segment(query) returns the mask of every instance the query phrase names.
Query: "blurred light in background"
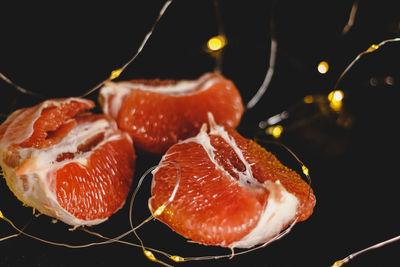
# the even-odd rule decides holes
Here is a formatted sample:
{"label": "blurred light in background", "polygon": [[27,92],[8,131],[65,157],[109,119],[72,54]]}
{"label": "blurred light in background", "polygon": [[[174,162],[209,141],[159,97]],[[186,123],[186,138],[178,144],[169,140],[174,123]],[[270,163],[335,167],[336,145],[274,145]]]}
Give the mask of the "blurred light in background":
{"label": "blurred light in background", "polygon": [[273,137],[277,139],[278,138],[280,137],[283,131],[283,127],[280,125],[274,125],[276,126],[271,126],[266,129],[266,133],[273,136]]}
{"label": "blurred light in background", "polygon": [[321,61],[318,65],[317,70],[318,68],[318,72],[322,74],[326,74],[328,72],[329,68],[329,64],[325,61]]}
{"label": "blurred light in background", "polygon": [[215,36],[209,39],[207,43],[207,48],[211,51],[216,51],[221,50],[226,44],[226,40],[224,36],[218,35],[219,36]]}
{"label": "blurred light in background", "polygon": [[330,103],[329,105],[332,109],[336,111],[340,111],[342,107],[342,102],[344,95],[344,93],[340,90],[335,90],[331,92],[330,92],[328,96],[328,99]]}

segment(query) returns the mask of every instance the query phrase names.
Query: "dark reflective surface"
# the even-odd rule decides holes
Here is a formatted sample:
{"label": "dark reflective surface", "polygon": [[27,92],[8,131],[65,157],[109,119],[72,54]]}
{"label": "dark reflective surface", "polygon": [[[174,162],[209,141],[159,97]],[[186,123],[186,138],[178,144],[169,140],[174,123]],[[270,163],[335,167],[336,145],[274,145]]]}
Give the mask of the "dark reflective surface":
{"label": "dark reflective surface", "polygon": [[[340,35],[352,7],[352,1],[318,2],[271,1],[265,6],[256,1],[243,2],[219,1],[228,44],[224,51],[223,74],[235,82],[246,104],[262,83],[269,62],[270,18],[273,13],[278,49],[275,72],[268,91],[255,108],[246,112],[238,129],[244,136],[261,140],[277,140],[265,132],[269,125],[260,128],[259,123],[283,112],[288,112],[280,122],[283,130],[278,140],[293,150],[309,169],[317,201],[314,213],[308,221],[297,224],[289,235],[265,248],[250,254],[223,260],[178,264],[186,266],[201,266],[205,264],[216,266],[328,266],[354,252],[398,234],[398,165],[397,161],[398,133],[397,129],[400,43],[389,44],[363,57],[345,77],[338,88],[344,92],[342,107],[335,111],[329,105],[327,98],[340,74],[356,55],[375,43],[398,36],[400,19],[393,2],[366,3],[360,1],[354,25],[345,36]],[[132,56],[152,24],[163,1],[143,1],[125,6],[121,3],[97,3],[91,6],[67,4],[34,4],[4,7],[1,11],[2,38],[0,45],[0,71],[21,86],[49,97],[63,97],[80,95],[106,78],[112,70],[118,68]],[[122,75],[120,79],[143,78],[194,78],[214,68],[214,59],[203,50],[206,41],[217,33],[215,13],[212,1],[176,1],[170,7],[141,55]],[[157,266],[144,258],[140,249],[118,244],[105,245],[81,249],[70,249],[52,246],[24,237],[18,237],[0,243],[0,266],[108,266],[112,265]],[[1,203],[0,210],[21,227],[28,224],[25,231],[50,240],[72,244],[82,244],[98,240],[81,231],[69,232],[67,226],[61,223],[53,224],[47,216],[33,217],[31,208],[24,208],[8,189],[2,179],[0,186]],[[231,251],[191,244],[155,220],[139,231],[146,245],[184,256],[224,254]],[[396,243],[357,257],[345,266],[397,266],[400,244]],[[2,114],[8,114],[17,108],[38,103],[40,99],[20,94],[4,82],[0,82],[3,96],[0,100]],[[92,229],[108,236],[115,236],[129,229],[127,206],[103,224]],[[147,204],[150,188],[149,176],[135,202],[134,217],[137,223],[148,216]],[[158,163],[159,159],[138,153],[136,180],[150,167]],[[300,172],[299,167],[285,151],[269,144],[265,144],[281,159]],[[317,72],[317,64],[325,59],[331,67],[325,76]],[[0,237],[15,233],[6,223],[0,222]],[[313,103],[306,103],[305,96],[314,96]],[[88,98],[97,99],[96,92]]]}

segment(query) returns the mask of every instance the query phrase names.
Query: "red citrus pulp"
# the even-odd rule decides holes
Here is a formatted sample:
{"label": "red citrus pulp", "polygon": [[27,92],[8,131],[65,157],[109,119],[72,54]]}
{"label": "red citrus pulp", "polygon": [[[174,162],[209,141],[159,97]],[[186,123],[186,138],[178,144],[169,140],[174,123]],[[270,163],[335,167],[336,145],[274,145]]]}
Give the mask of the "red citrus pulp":
{"label": "red citrus pulp", "polygon": [[[216,124],[211,115],[210,120],[210,130],[207,132],[207,125],[203,126],[197,136],[182,141],[172,146],[163,157],[158,168],[153,171],[152,196],[149,201],[149,207],[153,213],[163,206],[166,206],[162,213],[155,212],[156,218],[163,222],[179,234],[196,242],[208,245],[215,245],[232,248],[237,247],[248,248],[266,242],[275,236],[297,218],[299,222],[305,220],[312,214],[316,199],[308,184],[294,171],[286,167],[272,154],[253,141],[243,137],[235,131]],[[177,188],[174,196],[172,192]]]}
{"label": "red citrus pulp", "polygon": [[109,82],[100,90],[100,101],[104,113],[114,118],[120,129],[129,133],[138,148],[151,153],[162,154],[172,145],[182,140],[197,134],[202,124],[207,122],[207,112],[213,112],[216,122],[228,128],[234,128],[238,125],[244,109],[239,92],[233,82],[216,73],[207,73],[195,80],[136,80],[115,83]]}
{"label": "red citrus pulp", "polygon": [[104,221],[122,207],[129,192],[133,177],[135,166],[135,153],[131,138],[117,128],[115,122],[104,115],[96,115],[86,111],[94,107],[93,101],[78,98],[66,98],[46,101],[36,106],[18,110],[11,114],[0,127],[0,163],[8,186],[21,201],[43,213],[71,225],[93,225]]}

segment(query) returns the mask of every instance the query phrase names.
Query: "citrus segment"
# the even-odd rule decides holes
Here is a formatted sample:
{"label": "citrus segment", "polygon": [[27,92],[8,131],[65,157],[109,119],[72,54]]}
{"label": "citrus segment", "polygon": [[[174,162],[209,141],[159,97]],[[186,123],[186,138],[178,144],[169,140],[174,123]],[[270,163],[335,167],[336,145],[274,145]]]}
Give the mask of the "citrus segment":
{"label": "citrus segment", "polygon": [[[165,209],[157,218],[178,233],[198,243],[228,247],[243,247],[247,248],[267,241],[275,236],[297,218],[304,220],[311,215],[315,202],[315,197],[309,187],[298,174],[282,165],[271,153],[249,140],[244,138],[233,130],[227,130],[212,121],[209,133],[204,126],[198,135],[173,145],[162,158],[160,165],[153,173],[152,196],[149,201],[149,206],[152,212],[168,201],[175,187],[178,186],[175,196]],[[262,174],[265,170],[269,174]]]}
{"label": "citrus segment", "polygon": [[108,142],[96,149],[88,159],[87,165],[83,165],[76,162],[72,162],[67,164],[56,172],[56,188],[57,200],[63,208],[76,218],[87,221],[96,219],[109,217],[122,206],[129,191],[131,184],[135,162],[132,156],[132,145],[128,138]]}
{"label": "citrus segment", "polygon": [[203,123],[207,121],[207,112],[213,112],[216,122],[228,128],[235,128],[239,122],[244,110],[240,94],[233,82],[216,73],[206,73],[196,80],[183,80],[179,81],[169,80],[133,80],[128,82],[110,83],[103,87],[100,93],[100,100],[104,113],[113,117],[117,122],[119,128],[129,133],[138,148],[153,153],[162,154],[172,145],[183,139],[196,135]]}
{"label": "citrus segment", "polygon": [[132,141],[129,135],[120,131],[114,122],[106,116],[91,114],[85,110],[94,106],[92,101],[76,98],[49,100],[34,107],[16,111],[0,126],[0,161],[7,184],[16,196],[25,204],[34,208],[42,213],[58,219],[70,225],[92,225],[102,222],[122,207],[130,189],[135,167],[135,154]]}
{"label": "citrus segment", "polygon": [[23,108],[12,113],[0,127],[0,137],[2,143],[18,144],[24,147],[39,147],[43,145],[51,145],[51,136],[48,141],[46,138],[49,133],[56,130],[64,124],[69,122],[66,118],[71,118],[81,111],[90,109],[94,107],[93,101],[79,98],[69,98],[67,99],[60,99],[44,101],[43,103],[29,108]]}

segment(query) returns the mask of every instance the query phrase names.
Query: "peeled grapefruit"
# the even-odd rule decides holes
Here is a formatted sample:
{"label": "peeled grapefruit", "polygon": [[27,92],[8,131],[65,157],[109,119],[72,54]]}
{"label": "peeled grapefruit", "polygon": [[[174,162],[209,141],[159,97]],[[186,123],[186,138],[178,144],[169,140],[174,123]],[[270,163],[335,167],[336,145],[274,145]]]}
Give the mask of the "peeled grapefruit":
{"label": "peeled grapefruit", "polygon": [[234,128],[238,125],[244,110],[240,94],[233,82],[216,73],[206,73],[196,80],[134,80],[127,82],[109,82],[100,90],[100,101],[104,113],[114,118],[121,129],[129,133],[138,148],[151,153],[162,154],[172,145],[182,140],[197,134],[202,124],[207,122],[207,112],[213,112],[216,122],[228,128]]}
{"label": "peeled grapefruit", "polygon": [[36,106],[14,111],[0,127],[0,162],[7,184],[12,191],[23,203],[36,209],[42,213],[60,220],[71,225],[94,225],[104,221],[122,207],[129,192],[133,177],[135,166],[135,154],[132,141],[129,135],[120,131],[114,121],[103,115],[96,115],[86,111],[94,106],[94,102],[78,98],[66,98],[46,101]]}
{"label": "peeled grapefruit", "polygon": [[157,219],[165,223],[176,232],[193,241],[207,245],[215,245],[232,248],[236,247],[247,248],[266,242],[275,236],[297,218],[301,221],[305,220],[311,215],[316,202],[314,194],[307,183],[294,171],[286,167],[272,154],[253,141],[243,137],[233,130],[226,129],[218,124],[210,116],[210,130],[204,125],[196,136],[180,142],[172,146],[163,157],[158,168],[153,171],[152,196],[149,200],[149,208],[154,213],[170,199],[179,180],[179,186],[171,202],[167,204],[161,214],[155,214]]}

